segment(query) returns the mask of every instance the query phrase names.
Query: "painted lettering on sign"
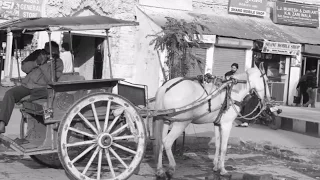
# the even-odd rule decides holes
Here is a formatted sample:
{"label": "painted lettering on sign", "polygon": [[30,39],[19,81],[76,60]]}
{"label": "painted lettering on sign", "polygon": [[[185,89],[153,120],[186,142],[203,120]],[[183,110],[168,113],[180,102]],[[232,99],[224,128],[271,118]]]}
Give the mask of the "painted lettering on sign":
{"label": "painted lettering on sign", "polygon": [[319,25],[319,15],[318,8],[314,6],[309,6],[297,4],[280,2],[276,2],[273,15],[273,22],[279,24],[290,25],[294,25],[312,27],[318,27]]}
{"label": "painted lettering on sign", "polygon": [[265,40],[262,49],[262,53],[280,54],[286,55],[299,56],[301,55],[301,44],[284,43],[282,42],[273,42]]}
{"label": "painted lettering on sign", "polygon": [[229,12],[232,13],[244,14],[256,16],[265,16],[266,12],[266,10],[267,0],[230,0],[229,3]]}
{"label": "painted lettering on sign", "polygon": [[10,19],[15,18],[29,18],[40,17],[41,15],[41,11],[43,4],[43,0],[0,0],[0,18]]}

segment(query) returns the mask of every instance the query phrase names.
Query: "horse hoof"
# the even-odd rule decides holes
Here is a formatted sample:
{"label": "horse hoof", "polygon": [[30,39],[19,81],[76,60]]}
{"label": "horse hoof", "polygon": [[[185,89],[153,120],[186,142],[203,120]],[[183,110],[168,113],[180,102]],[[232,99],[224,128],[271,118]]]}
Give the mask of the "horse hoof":
{"label": "horse hoof", "polygon": [[215,172],[219,171],[219,169],[216,165],[213,169],[214,173]]}
{"label": "horse hoof", "polygon": [[221,175],[223,176],[228,174],[228,171],[224,169],[221,169],[220,174]]}
{"label": "horse hoof", "polygon": [[166,175],[168,179],[169,180],[173,178],[173,175],[175,171],[175,168],[171,167],[169,167],[166,173]]}
{"label": "horse hoof", "polygon": [[163,168],[159,169],[158,169],[156,173],[156,179],[159,180],[165,180],[166,178],[166,173]]}

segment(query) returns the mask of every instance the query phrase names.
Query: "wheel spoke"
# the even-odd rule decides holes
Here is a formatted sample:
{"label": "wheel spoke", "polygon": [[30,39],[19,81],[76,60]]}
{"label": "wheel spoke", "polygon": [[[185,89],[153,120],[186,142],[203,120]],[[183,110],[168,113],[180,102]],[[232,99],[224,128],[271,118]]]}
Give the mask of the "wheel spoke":
{"label": "wheel spoke", "polygon": [[93,135],[83,131],[70,127],[68,129],[77,133],[84,135],[88,137],[95,138],[95,135]]}
{"label": "wheel spoke", "polygon": [[91,103],[91,107],[93,112],[96,124],[98,131],[101,132],[101,129],[98,116],[97,113],[96,108],[94,103]]}
{"label": "wheel spoke", "polygon": [[106,132],[109,133],[109,132],[113,127],[120,117],[120,115],[118,116],[116,116],[108,128]]}
{"label": "wheel spoke", "polygon": [[133,135],[129,135],[127,136],[123,136],[113,137],[113,140],[118,140],[129,139],[133,139],[136,137]]}
{"label": "wheel spoke", "polygon": [[110,134],[113,136],[122,132],[123,132],[124,129],[128,127],[128,124],[125,124],[125,125],[121,127],[112,133]]}
{"label": "wheel spoke", "polygon": [[112,145],[118,148],[133,154],[136,154],[136,151],[134,151],[128,148],[123,146],[116,143],[113,143]]}
{"label": "wheel spoke", "polygon": [[113,168],[112,162],[110,157],[109,150],[107,149],[105,149],[105,153],[108,163],[110,170],[112,174],[113,179],[115,176],[116,176]]}
{"label": "wheel spoke", "polygon": [[109,100],[107,106],[105,120],[104,125],[103,132],[105,132],[108,126],[109,116],[110,114],[111,100]]}
{"label": "wheel spoke", "polygon": [[117,153],[111,148],[109,148],[109,150],[118,160],[126,169],[128,168],[127,164],[123,161]]}
{"label": "wheel spoke", "polygon": [[98,134],[98,132],[96,128],[87,120],[88,119],[84,117],[82,113],[79,112],[78,114],[83,121],[97,134]]}
{"label": "wheel spoke", "polygon": [[94,159],[98,153],[100,150],[101,152],[100,146],[99,148],[98,146],[92,155],[85,168],[82,173],[84,176],[91,165]]}
{"label": "wheel spoke", "polygon": [[101,171],[102,157],[102,152],[103,154],[102,148],[99,152],[98,159],[98,165],[97,176],[97,180],[100,180],[101,178]]}
{"label": "wheel spoke", "polygon": [[96,147],[96,144],[94,144],[89,147],[75,158],[70,162],[73,164],[76,162],[90,151],[95,147]]}
{"label": "wheel spoke", "polygon": [[72,147],[76,146],[89,145],[96,143],[96,140],[91,140],[87,141],[83,141],[70,144],[66,144],[66,147]]}

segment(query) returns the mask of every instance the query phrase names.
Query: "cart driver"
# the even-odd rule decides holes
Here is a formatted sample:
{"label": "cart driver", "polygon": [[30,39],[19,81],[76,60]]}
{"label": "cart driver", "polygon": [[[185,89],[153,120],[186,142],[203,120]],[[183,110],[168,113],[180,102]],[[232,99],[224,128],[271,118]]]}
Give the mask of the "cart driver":
{"label": "cart driver", "polygon": [[[44,49],[40,49],[35,51],[29,55],[26,59],[22,61],[22,65],[21,67],[22,71],[26,73],[26,77],[22,80],[21,85],[12,88],[7,91],[4,96],[0,113],[0,134],[5,132],[5,127],[8,123],[12,114],[15,103],[19,102],[23,98],[30,95],[30,101],[47,98],[48,95],[47,90],[47,86],[51,79],[51,64],[49,60],[49,41],[45,45]],[[63,68],[63,63],[59,56],[59,45],[55,42],[52,41],[51,44],[52,50],[52,54],[54,61],[56,78],[59,79],[62,74]]]}

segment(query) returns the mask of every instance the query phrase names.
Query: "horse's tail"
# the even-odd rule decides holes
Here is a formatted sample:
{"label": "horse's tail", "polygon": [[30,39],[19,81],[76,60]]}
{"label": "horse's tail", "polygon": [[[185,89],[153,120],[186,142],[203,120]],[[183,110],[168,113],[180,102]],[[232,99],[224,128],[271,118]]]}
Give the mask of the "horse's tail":
{"label": "horse's tail", "polygon": [[[154,117],[153,120],[153,131],[155,139],[153,143],[153,150],[155,162],[157,163],[161,145],[162,145],[162,141],[163,127],[164,123],[163,120],[158,117]],[[155,107],[154,105],[155,110],[156,110],[164,109],[164,104],[163,104],[166,88],[162,86],[162,87],[159,88],[156,94]]]}

